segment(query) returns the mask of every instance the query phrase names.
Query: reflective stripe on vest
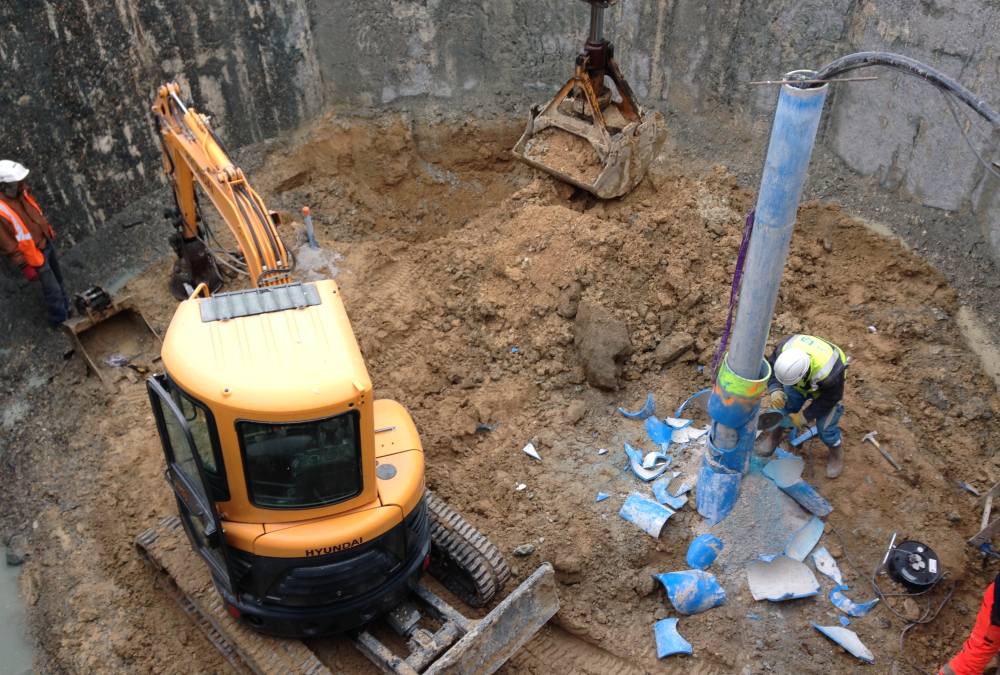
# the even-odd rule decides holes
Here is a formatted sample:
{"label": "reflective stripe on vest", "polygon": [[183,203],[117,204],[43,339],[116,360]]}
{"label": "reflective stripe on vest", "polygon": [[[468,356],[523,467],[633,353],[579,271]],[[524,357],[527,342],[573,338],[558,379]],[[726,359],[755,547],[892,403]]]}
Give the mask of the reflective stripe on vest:
{"label": "reflective stripe on vest", "polygon": [[787,342],[782,350],[796,348],[806,352],[810,359],[810,367],[807,386],[802,386],[802,382],[795,384],[794,388],[805,394],[812,394],[818,397],[817,387],[819,382],[829,376],[838,361],[843,359],[846,363],[846,358],[840,348],[820,338],[806,335],[796,335]]}
{"label": "reflective stripe on vest", "polygon": [[[42,218],[44,217],[40,208],[37,203],[30,195],[26,187],[22,193],[23,197],[31,204]],[[49,235],[49,240],[54,239],[54,232],[50,224],[48,225]]]}
{"label": "reflective stripe on vest", "polygon": [[10,221],[13,225],[15,237],[18,247],[28,264],[34,267],[41,267],[44,263],[44,256],[35,244],[33,239],[30,233],[16,213],[0,200],[0,215]]}

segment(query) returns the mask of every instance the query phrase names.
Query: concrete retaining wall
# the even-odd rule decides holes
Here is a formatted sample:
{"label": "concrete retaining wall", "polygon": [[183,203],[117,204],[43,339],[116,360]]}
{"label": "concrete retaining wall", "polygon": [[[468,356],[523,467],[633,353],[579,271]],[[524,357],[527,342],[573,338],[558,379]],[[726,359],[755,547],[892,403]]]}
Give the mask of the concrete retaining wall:
{"label": "concrete retaining wall", "polygon": [[[38,190],[67,236],[77,240],[140,194],[162,183],[153,123],[147,109],[157,84],[178,79],[197,108],[212,112],[231,146],[257,141],[298,126],[326,105],[371,114],[388,111],[448,121],[469,116],[524,116],[530,103],[545,101],[569,75],[588,26],[589,6],[575,0],[214,0],[138,2],[134,0],[43,0],[39,3],[7,3],[0,11],[0,70],[4,76],[0,154],[22,160],[36,170]],[[997,58],[1000,5],[967,0],[731,0],[709,3],[692,0],[625,0],[607,12],[607,31],[636,93],[645,102],[692,124],[710,117],[740,130],[766,131],[777,90],[746,85],[751,80],[777,77],[790,69],[819,67],[836,56],[866,49],[899,51],[924,60],[953,75],[1000,107]],[[940,96],[925,84],[883,71],[877,83],[837,85],[821,137],[855,172],[873,176],[884,189],[936,208],[976,212],[1000,261],[1000,193],[966,146]],[[709,151],[724,159],[735,150],[734,136],[723,135]],[[974,131],[970,134],[977,148],[989,147]]]}

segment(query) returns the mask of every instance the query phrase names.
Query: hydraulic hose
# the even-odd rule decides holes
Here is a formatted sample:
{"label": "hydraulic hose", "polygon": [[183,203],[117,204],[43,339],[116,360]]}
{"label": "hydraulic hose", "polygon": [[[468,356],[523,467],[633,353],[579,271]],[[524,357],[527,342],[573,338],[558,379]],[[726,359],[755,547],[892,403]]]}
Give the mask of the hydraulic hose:
{"label": "hydraulic hose", "polygon": [[[865,67],[878,66],[887,67],[924,80],[946,93],[954,96],[969,107],[995,127],[1000,129],[1000,115],[985,102],[981,100],[970,90],[952,78],[929,66],[912,58],[898,54],[883,52],[862,52],[839,58],[826,65],[814,75],[815,80],[829,80],[850,71]],[[808,88],[823,86],[820,84],[802,85]]]}

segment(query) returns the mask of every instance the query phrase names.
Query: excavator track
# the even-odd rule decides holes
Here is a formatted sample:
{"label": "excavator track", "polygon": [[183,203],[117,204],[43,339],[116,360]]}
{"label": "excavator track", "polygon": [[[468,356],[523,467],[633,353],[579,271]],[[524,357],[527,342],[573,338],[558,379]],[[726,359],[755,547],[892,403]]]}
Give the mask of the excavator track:
{"label": "excavator track", "polygon": [[510,576],[509,568],[500,550],[461,516],[427,489],[426,494],[432,541],[431,561],[427,571],[465,603],[473,607],[482,607],[501,591]]}
{"label": "excavator track", "polygon": [[136,538],[137,547],[148,563],[158,572],[157,581],[205,633],[207,637],[229,661],[240,675],[253,673],[257,675],[332,675],[331,671],[319,661],[315,654],[301,641],[261,634],[238,623],[228,612],[222,599],[216,590],[206,566],[192,550],[180,520],[175,516],[167,516],[156,527],[148,530]]}

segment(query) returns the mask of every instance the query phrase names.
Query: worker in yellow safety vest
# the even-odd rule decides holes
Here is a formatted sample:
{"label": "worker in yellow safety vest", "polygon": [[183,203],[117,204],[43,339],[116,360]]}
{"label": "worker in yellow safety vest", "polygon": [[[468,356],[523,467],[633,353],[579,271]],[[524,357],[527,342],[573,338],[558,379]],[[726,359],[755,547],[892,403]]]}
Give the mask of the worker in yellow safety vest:
{"label": "worker in yellow safety vest", "polygon": [[843,351],[835,345],[818,337],[807,335],[793,335],[780,341],[768,358],[772,372],[768,382],[771,407],[784,413],[786,421],[763,438],[757,449],[757,454],[771,456],[782,440],[785,427],[798,428],[815,421],[819,438],[829,449],[827,472],[828,478],[836,478],[843,472],[844,453],[841,433],[837,425],[844,410],[843,401],[847,360]]}
{"label": "worker in yellow safety vest", "polygon": [[27,280],[40,283],[47,304],[48,316],[53,325],[58,325],[67,320],[70,314],[70,304],[66,293],[56,248],[53,229],[36,202],[30,194],[24,180],[29,172],[23,165],[9,160],[1,160],[0,165],[0,251],[14,264],[19,267]]}

